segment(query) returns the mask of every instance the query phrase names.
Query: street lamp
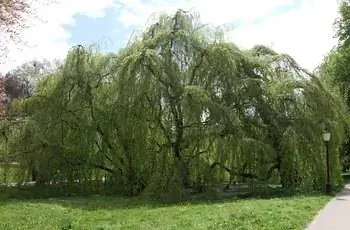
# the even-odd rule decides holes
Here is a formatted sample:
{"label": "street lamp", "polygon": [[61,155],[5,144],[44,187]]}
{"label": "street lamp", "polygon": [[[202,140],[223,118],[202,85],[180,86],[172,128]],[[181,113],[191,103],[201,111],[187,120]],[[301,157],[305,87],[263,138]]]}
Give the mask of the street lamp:
{"label": "street lamp", "polygon": [[330,167],[329,150],[329,142],[331,138],[331,134],[329,130],[326,128],[324,131],[323,135],[323,139],[325,144],[326,150],[326,160],[327,174],[326,191],[327,193],[331,193],[332,188],[330,180]]}

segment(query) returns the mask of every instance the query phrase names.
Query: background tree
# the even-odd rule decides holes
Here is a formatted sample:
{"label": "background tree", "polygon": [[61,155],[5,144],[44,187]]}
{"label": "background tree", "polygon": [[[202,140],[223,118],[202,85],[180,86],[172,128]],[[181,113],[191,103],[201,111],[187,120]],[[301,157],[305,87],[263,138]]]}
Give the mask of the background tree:
{"label": "background tree", "polygon": [[1,141],[0,162],[3,163],[10,163],[15,161],[15,155],[8,151],[9,137],[18,131],[18,128],[25,118],[12,109],[12,101],[15,99],[22,99],[30,97],[34,92],[38,82],[50,73],[57,70],[58,66],[58,62],[55,63],[45,60],[41,62],[37,61],[32,61],[24,64],[9,72],[4,76],[0,76],[0,89],[1,95],[0,108],[1,114],[0,127],[2,142]]}
{"label": "background tree", "polygon": [[4,60],[8,52],[8,46],[9,42],[21,42],[21,36],[23,29],[27,27],[29,18],[36,18],[35,10],[33,7],[34,3],[47,4],[53,1],[47,0],[37,0],[33,1],[29,0],[0,0],[0,34],[1,38],[0,43],[0,64]]}
{"label": "background tree", "polygon": [[340,2],[339,11],[339,17],[337,18],[335,23],[337,31],[336,32],[336,37],[338,38],[339,46],[344,46],[348,47],[350,44],[349,45],[350,27],[350,1],[348,0],[343,0]]}
{"label": "background tree", "polygon": [[[339,9],[339,16],[335,23],[336,27],[336,37],[338,40],[337,46],[333,48],[327,56],[322,64],[321,64],[319,72],[320,72],[321,78],[326,84],[329,87],[336,92],[339,92],[341,96],[349,109],[350,103],[350,81],[349,77],[350,71],[349,67],[350,63],[350,1],[346,0],[342,0]],[[350,163],[350,133],[348,133],[347,137],[344,143],[342,153],[343,169],[349,169]]]}

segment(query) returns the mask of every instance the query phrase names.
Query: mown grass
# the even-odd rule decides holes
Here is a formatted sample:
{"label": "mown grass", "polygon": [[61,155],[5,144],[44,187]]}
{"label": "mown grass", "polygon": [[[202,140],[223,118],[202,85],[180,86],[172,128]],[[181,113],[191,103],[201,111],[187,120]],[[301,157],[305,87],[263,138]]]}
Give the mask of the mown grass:
{"label": "mown grass", "polygon": [[143,202],[138,199],[133,199],[93,196],[86,198],[60,198],[40,200],[9,200],[0,202],[0,229],[6,230],[33,229],[43,230],[47,229],[102,230],[152,230],[179,230],[198,230],[202,229],[211,230],[231,229],[238,230],[292,230],[304,229],[318,211],[323,207],[330,197],[324,196],[295,197],[268,199],[231,200],[212,202],[202,202],[171,205]]}

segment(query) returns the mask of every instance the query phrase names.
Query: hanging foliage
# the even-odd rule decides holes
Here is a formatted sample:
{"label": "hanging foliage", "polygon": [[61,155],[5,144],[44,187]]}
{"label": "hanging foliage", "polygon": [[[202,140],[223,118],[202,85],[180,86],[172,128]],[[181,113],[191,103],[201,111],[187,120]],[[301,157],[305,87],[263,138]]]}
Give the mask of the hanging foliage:
{"label": "hanging foliage", "polygon": [[[322,132],[325,123],[330,124],[332,129],[331,151],[332,155],[332,176],[339,184],[339,145],[344,137],[344,129],[347,119],[340,100],[315,77],[305,71],[288,55],[280,54],[263,46],[257,46],[247,52],[224,40],[221,33],[211,32],[200,24],[195,17],[179,9],[174,16],[163,16],[117,55],[103,55],[91,49],[80,46],[74,47],[69,53],[63,66],[41,81],[32,97],[16,101],[14,109],[28,119],[11,138],[11,151],[20,153],[19,159],[24,170],[35,172],[31,179],[46,183],[52,181],[104,181],[110,190],[130,195],[145,193],[158,196],[171,193],[181,197],[187,188],[204,189],[211,185],[230,181],[243,182],[248,180],[255,183],[279,183],[288,190],[320,188],[324,183],[324,151],[322,147]],[[274,174],[279,175],[279,180],[273,179]]]}

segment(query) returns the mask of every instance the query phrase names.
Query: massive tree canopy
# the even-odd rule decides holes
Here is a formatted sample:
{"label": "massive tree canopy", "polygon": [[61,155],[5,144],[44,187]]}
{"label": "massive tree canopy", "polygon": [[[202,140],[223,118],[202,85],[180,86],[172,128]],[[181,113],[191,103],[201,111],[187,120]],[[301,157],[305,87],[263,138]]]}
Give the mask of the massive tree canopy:
{"label": "massive tree canopy", "polygon": [[25,99],[18,99],[13,102],[12,111],[24,118],[24,122],[11,127],[7,151],[19,161],[23,170],[23,179],[29,175],[39,183],[68,180],[89,182],[103,178],[117,191],[131,195],[143,192],[155,195],[170,192],[180,195],[185,187],[199,188],[230,180],[266,183],[281,183],[286,190],[323,188],[325,177],[325,160],[322,132],[326,125],[332,130],[331,149],[331,172],[334,183],[341,183],[339,171],[339,144],[343,141],[345,129],[348,119],[341,99],[334,93],[326,88],[318,78],[304,70],[288,55],[278,53],[264,46],[257,46],[250,50],[243,50],[223,39],[222,32],[206,28],[196,18],[180,10],[174,15],[163,15],[132,42],[118,53],[106,55],[82,46],[73,47],[62,66],[41,80],[32,96]]}

